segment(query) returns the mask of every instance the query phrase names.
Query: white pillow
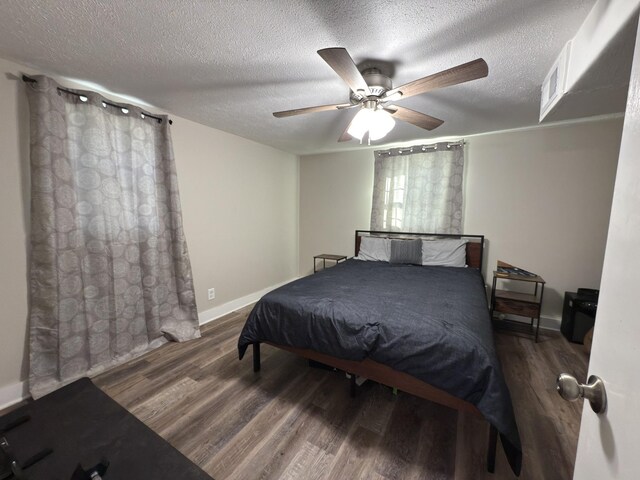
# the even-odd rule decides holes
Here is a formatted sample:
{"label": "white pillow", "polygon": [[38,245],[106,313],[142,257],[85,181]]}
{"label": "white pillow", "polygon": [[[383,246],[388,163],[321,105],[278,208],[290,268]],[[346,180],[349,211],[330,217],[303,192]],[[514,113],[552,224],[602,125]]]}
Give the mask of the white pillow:
{"label": "white pillow", "polygon": [[389,262],[391,254],[391,240],[388,238],[366,236],[362,236],[358,256],[354,259],[368,261],[382,261]]}
{"label": "white pillow", "polygon": [[466,267],[466,246],[467,240],[463,239],[442,239],[440,240],[423,240],[422,247],[422,265],[429,266],[439,266],[462,267]]}

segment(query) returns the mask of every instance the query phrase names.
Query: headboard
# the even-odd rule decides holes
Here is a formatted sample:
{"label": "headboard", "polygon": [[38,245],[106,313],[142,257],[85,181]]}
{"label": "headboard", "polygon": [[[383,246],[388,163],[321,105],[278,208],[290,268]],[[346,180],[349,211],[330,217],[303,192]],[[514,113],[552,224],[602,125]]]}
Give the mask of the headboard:
{"label": "headboard", "polygon": [[467,239],[466,248],[466,262],[469,267],[476,268],[482,270],[484,239],[484,235],[444,234],[405,232],[373,231],[367,230],[355,230],[355,255],[358,255],[362,236],[368,235],[372,236],[401,239],[404,238],[422,237],[431,239],[438,238],[449,238],[456,239],[460,238]]}

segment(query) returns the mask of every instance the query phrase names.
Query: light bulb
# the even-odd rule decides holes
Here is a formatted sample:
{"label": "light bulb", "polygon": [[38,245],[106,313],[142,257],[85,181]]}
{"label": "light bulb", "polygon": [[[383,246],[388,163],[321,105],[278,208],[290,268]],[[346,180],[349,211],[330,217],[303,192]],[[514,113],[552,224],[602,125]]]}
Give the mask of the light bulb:
{"label": "light bulb", "polygon": [[389,113],[381,109],[379,109],[372,112],[373,114],[369,126],[369,138],[374,141],[382,138],[390,132],[395,127],[395,121]]}
{"label": "light bulb", "polygon": [[371,122],[373,111],[367,108],[362,108],[356,115],[353,119],[351,123],[347,132],[351,137],[361,140],[365,134],[369,129]]}
{"label": "light bulb", "polygon": [[347,132],[352,137],[361,141],[365,134],[369,131],[369,140],[377,140],[382,138],[392,130],[395,125],[395,121],[389,113],[382,109],[375,110],[365,107],[358,112],[352,121]]}

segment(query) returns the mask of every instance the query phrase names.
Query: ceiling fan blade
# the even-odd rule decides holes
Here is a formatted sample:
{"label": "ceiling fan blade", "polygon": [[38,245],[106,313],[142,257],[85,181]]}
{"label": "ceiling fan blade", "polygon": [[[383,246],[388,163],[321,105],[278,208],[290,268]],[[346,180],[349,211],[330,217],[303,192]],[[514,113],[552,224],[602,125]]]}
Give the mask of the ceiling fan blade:
{"label": "ceiling fan blade", "polygon": [[322,49],[317,52],[327,63],[347,84],[354,93],[363,96],[369,96],[371,93],[369,87],[346,49],[345,48],[330,48]]}
{"label": "ceiling fan blade", "polygon": [[433,130],[445,122],[440,119],[403,107],[397,106],[390,106],[385,108],[385,111],[389,112],[394,118],[402,120],[424,129],[429,130]]}
{"label": "ceiling fan blade", "polygon": [[307,107],[283,111],[275,112],[274,111],[273,115],[278,118],[293,116],[303,114],[324,111],[345,109],[357,106],[357,104],[345,103],[344,104],[322,105],[321,106]]}
{"label": "ceiling fan blade", "polygon": [[484,59],[480,58],[470,62],[424,77],[387,91],[383,97],[383,99],[400,92],[403,98],[421,94],[436,89],[458,84],[488,76],[488,66]]}

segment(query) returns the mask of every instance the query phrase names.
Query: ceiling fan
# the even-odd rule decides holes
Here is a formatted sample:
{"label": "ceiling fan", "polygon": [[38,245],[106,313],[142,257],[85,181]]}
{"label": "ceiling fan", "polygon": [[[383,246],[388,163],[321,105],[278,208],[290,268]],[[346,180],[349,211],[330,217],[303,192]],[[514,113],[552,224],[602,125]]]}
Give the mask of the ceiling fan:
{"label": "ceiling fan", "polygon": [[338,140],[340,143],[355,138],[361,141],[368,132],[368,141],[380,139],[393,129],[396,119],[402,120],[427,130],[433,130],[445,121],[401,106],[388,104],[396,101],[433,90],[485,77],[489,74],[487,63],[481,58],[413,81],[393,89],[391,78],[376,68],[368,68],[360,72],[346,49],[337,47],[322,49],[317,52],[325,61],[347,84],[351,90],[349,103],[315,106],[277,112],[272,114],[279,118],[322,111],[347,109],[359,107],[360,109]]}

